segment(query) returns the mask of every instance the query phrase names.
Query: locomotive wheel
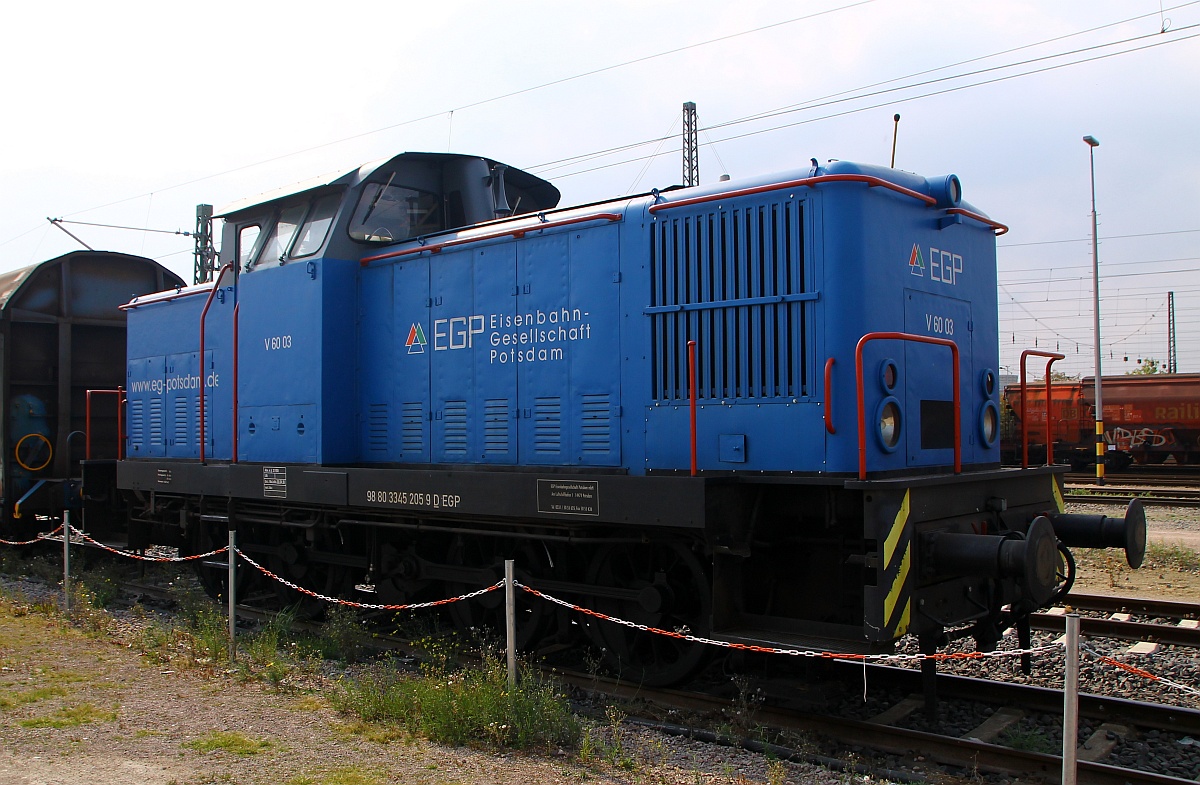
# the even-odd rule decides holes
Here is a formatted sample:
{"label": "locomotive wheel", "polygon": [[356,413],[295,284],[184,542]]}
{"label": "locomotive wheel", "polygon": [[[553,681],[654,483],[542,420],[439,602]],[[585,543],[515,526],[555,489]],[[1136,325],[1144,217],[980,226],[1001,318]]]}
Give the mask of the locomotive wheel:
{"label": "locomotive wheel", "polygon": [[[326,562],[312,556],[315,551],[338,554],[346,551],[338,530],[327,527],[314,527],[314,541],[309,545],[306,529],[290,527],[274,527],[272,531],[273,551],[267,565],[272,572],[310,591],[331,597],[349,596],[356,574],[348,567]],[[296,606],[298,619],[317,619],[323,616],[329,603],[272,581],[278,598],[287,606]]]}
{"label": "locomotive wheel", "polygon": [[[496,581],[504,576],[503,562],[507,558],[513,559],[516,579],[529,584],[536,582],[530,575],[545,574],[549,569],[544,549],[535,543],[521,543],[514,552],[502,553],[496,540],[478,538],[466,540],[459,536],[450,544],[447,560],[451,565],[483,569],[490,572]],[[498,590],[480,596],[450,604],[449,613],[458,630],[465,635],[478,635],[486,631],[489,637],[503,642],[506,627],[504,591]],[[545,636],[553,615],[551,605],[518,589],[516,596],[516,646],[523,651],[529,651]],[[447,597],[457,596],[485,587],[481,585],[448,581],[445,585]]]}
{"label": "locomotive wheel", "polygon": [[[227,566],[228,555],[224,553],[191,562],[198,581],[205,592],[211,599],[224,601],[227,596],[228,572]],[[221,525],[199,522],[190,526],[184,546],[180,548],[180,556],[192,556],[217,550],[228,545],[228,529]],[[262,576],[239,559],[236,570],[235,586],[237,597],[244,598],[253,590]],[[239,546],[243,539],[244,532],[239,532]]]}
{"label": "locomotive wheel", "polygon": [[[615,544],[601,547],[594,556],[589,572],[589,584],[639,592],[638,600],[630,601],[596,595],[588,599],[592,609],[631,622],[664,630],[703,636],[708,633],[711,615],[711,591],[703,566],[692,550],[682,543],[651,543],[647,544]],[[707,662],[710,652],[706,646],[601,620],[588,620],[589,629],[595,641],[603,647],[606,661],[624,679],[650,686],[662,686],[681,682],[696,674]]]}

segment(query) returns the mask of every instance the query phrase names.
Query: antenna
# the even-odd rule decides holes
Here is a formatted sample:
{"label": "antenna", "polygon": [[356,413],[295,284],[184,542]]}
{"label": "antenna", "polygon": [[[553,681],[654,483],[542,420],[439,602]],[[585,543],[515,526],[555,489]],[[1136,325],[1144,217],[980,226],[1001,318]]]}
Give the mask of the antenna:
{"label": "antenna", "polygon": [[696,103],[686,101],[683,105],[683,186],[688,187],[699,185],[698,136]]}
{"label": "antenna", "polygon": [[901,115],[897,112],[894,116],[894,129],[892,150],[890,167],[895,168],[895,161],[896,149],[898,134],[898,127]]}

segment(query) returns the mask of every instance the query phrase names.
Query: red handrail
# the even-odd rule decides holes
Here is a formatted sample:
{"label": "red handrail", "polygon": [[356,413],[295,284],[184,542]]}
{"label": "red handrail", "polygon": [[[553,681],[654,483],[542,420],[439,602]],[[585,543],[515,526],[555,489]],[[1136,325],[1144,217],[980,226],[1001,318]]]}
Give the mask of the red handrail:
{"label": "red handrail", "polygon": [[239,403],[238,392],[239,366],[239,333],[240,301],[235,304],[233,314],[232,343],[232,416],[231,463],[238,463],[238,407]]}
{"label": "red handrail", "polygon": [[123,450],[124,442],[123,420],[124,388],[120,386],[116,389],[86,389],[85,404],[85,460],[91,460],[91,411],[93,394],[117,394],[117,412],[118,440],[117,459],[121,460],[124,456]]}
{"label": "red handrail", "polygon": [[695,359],[696,349],[696,341],[690,339],[687,343],[688,355],[688,377],[690,420],[690,475],[694,477],[697,475],[697,440],[696,417],[696,363]]}
{"label": "red handrail", "polygon": [[226,273],[233,269],[233,263],[227,263],[220,270],[203,308],[200,318],[199,357],[198,362],[200,370],[199,399],[199,421],[198,425],[199,437],[199,459],[201,463],[205,463],[205,441],[206,437],[205,428],[205,391],[207,379],[204,362],[205,350],[205,324],[208,311]]}
{"label": "red handrail", "polygon": [[984,224],[992,228],[997,236],[1003,235],[1009,231],[1009,227],[977,213],[961,208],[951,208],[946,211],[949,214],[962,215]]}
{"label": "red handrail", "polygon": [[1030,356],[1038,356],[1048,358],[1045,368],[1044,376],[1046,399],[1046,465],[1052,465],[1053,461],[1051,425],[1050,420],[1051,398],[1051,367],[1054,362],[1065,358],[1064,354],[1035,350],[1024,350],[1020,358],[1020,399],[1022,426],[1022,468],[1028,468],[1028,423],[1027,408],[1026,359]]}
{"label": "red handrail", "polygon": [[725,199],[734,198],[790,188],[809,187],[831,182],[861,182],[873,187],[881,187],[919,200],[932,207],[937,203],[934,198],[883,179],[866,175],[850,174],[834,174],[804,178],[748,188],[736,189],[722,192],[655,204],[648,209],[651,214],[664,210]]}
{"label": "red handrail", "polygon": [[954,474],[961,473],[961,412],[959,358],[958,347],[953,340],[896,332],[877,332],[864,335],[857,344],[855,353],[858,419],[859,480],[866,480],[866,434],[864,388],[862,358],[863,347],[872,340],[899,340],[933,344],[946,346],[951,349],[953,364],[952,370],[954,431]]}
{"label": "red handrail", "polygon": [[834,357],[829,357],[826,362],[824,373],[825,418],[825,423],[826,429],[829,434],[836,434],[836,430],[833,423],[832,412],[832,369],[835,362]]}
{"label": "red handrail", "polygon": [[622,215],[618,213],[597,213],[511,228],[484,234],[398,250],[366,257],[360,260],[360,265],[365,266],[371,262],[424,252],[437,253],[446,248],[505,237],[520,238],[530,232],[597,220],[618,221],[622,219]]}
{"label": "red handrail", "polygon": [[169,295],[158,296],[160,293],[149,295],[144,295],[128,303],[117,306],[119,310],[130,310],[145,305],[168,302],[182,298],[204,294],[206,290],[200,289],[190,289],[186,290],[178,290]]}

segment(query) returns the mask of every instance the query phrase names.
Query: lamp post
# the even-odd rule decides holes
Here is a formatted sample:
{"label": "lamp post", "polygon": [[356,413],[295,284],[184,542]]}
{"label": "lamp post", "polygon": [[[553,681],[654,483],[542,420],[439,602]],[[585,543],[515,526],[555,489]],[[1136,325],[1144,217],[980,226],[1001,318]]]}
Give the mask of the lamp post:
{"label": "lamp post", "polygon": [[1103,413],[1099,298],[1098,239],[1097,217],[1095,197],[1094,150],[1100,144],[1094,136],[1083,136],[1083,140],[1089,147],[1089,157],[1091,180],[1092,226],[1094,346],[1094,371],[1096,454],[1096,479],[1099,486],[1104,484],[1106,442],[1104,436]]}

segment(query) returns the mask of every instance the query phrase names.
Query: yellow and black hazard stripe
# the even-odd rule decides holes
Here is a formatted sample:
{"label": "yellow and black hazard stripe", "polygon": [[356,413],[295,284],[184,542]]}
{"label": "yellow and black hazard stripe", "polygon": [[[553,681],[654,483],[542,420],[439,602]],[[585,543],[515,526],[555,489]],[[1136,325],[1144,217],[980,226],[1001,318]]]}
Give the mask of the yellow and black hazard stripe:
{"label": "yellow and black hazard stripe", "polygon": [[1059,513],[1064,513],[1066,509],[1065,501],[1062,494],[1062,489],[1060,485],[1060,475],[1052,475],[1050,479],[1052,486],[1052,492],[1055,505],[1055,510]]}
{"label": "yellow and black hazard stripe", "polygon": [[909,582],[912,554],[912,536],[908,521],[910,513],[910,490],[906,490],[903,499],[883,544],[881,578],[881,586],[888,586],[882,609],[883,628],[895,639],[906,633],[910,625],[912,608],[912,590]]}

